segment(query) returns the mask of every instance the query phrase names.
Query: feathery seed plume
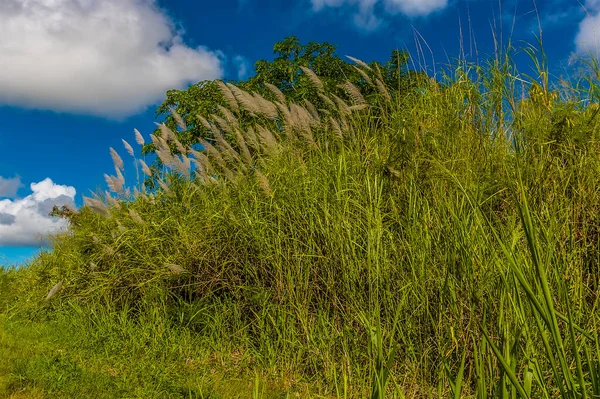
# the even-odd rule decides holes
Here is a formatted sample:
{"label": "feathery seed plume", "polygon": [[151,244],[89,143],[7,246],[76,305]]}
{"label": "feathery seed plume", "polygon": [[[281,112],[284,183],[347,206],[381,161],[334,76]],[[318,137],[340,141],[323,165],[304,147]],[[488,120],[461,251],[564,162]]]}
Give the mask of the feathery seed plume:
{"label": "feathery seed plume", "polygon": [[241,105],[244,109],[250,112],[255,114],[260,112],[260,108],[255,104],[254,99],[250,94],[234,85],[228,83],[227,85]]}
{"label": "feathery seed plume", "polygon": [[235,97],[232,92],[227,85],[220,80],[219,81],[218,79],[217,84],[221,90],[223,96],[231,108],[235,111],[239,111],[239,106],[237,101]]}
{"label": "feathery seed plume", "polygon": [[372,80],[367,74],[365,71],[355,66],[352,67],[356,70],[356,71],[360,73],[363,78],[368,84],[372,86],[373,84]]}
{"label": "feathery seed plume", "polygon": [[117,220],[117,230],[122,234],[123,234],[127,231],[126,227],[125,227],[120,223],[121,222]]}
{"label": "feathery seed plume", "polygon": [[187,129],[186,123],[185,123],[183,119],[176,111],[173,107],[169,106],[170,111],[179,127],[183,130],[181,131],[186,131]]}
{"label": "feathery seed plume", "polygon": [[150,177],[152,176],[152,173],[150,169],[144,161],[140,159],[139,162],[141,164],[143,173]]}
{"label": "feathery seed plume", "polygon": [[390,101],[391,99],[389,92],[384,84],[380,79],[376,79],[376,85],[379,92],[387,101]]}
{"label": "feathery seed plume", "polygon": [[62,289],[63,283],[62,281],[59,282],[53,286],[47,295],[45,299],[47,301],[49,300],[55,295]]}
{"label": "feathery seed plume", "polygon": [[261,143],[263,144],[268,153],[276,153],[279,147],[276,139],[274,135],[267,129],[260,125],[257,126]]}
{"label": "feathery seed plume", "polygon": [[159,185],[168,196],[172,195],[171,194],[171,191],[166,183],[161,179],[157,179],[157,181]]}
{"label": "feathery seed plume", "polygon": [[333,131],[337,138],[341,140],[343,139],[343,136],[342,131],[338,123],[334,118],[330,116],[330,120],[332,128]]}
{"label": "feathery seed plume", "polygon": [[336,106],[334,102],[328,96],[321,93],[318,93],[318,96],[330,106],[333,108],[336,108]]}
{"label": "feathery seed plume", "polygon": [[267,177],[258,170],[255,170],[255,174],[257,182],[262,191],[270,197],[273,193],[268,180]]}
{"label": "feathery seed plume", "polygon": [[134,131],[137,144],[142,145],[146,144],[145,143],[145,141],[142,135],[138,130],[134,128]]}
{"label": "feathery seed plume", "polygon": [[144,221],[136,211],[132,209],[129,209],[129,214],[133,221],[134,221],[139,224],[145,224],[145,222]]}
{"label": "feathery seed plume", "polygon": [[123,138],[122,141],[127,152],[132,156],[134,156],[134,151],[130,144],[125,140]]}
{"label": "feathery seed plume", "polygon": [[245,132],[245,136],[247,144],[252,148],[256,150],[260,150],[260,145],[254,129],[252,127],[248,127]]}
{"label": "feathery seed plume", "polygon": [[111,216],[110,211],[103,202],[99,201],[99,200],[83,196],[84,201],[84,205],[88,206],[91,209],[96,213],[108,218]]}
{"label": "feathery seed plume", "polygon": [[162,137],[165,141],[173,140],[176,136],[174,132],[168,127],[167,127],[165,123],[158,124]]}
{"label": "feathery seed plume", "polygon": [[232,127],[229,122],[217,115],[213,114],[211,117],[223,131],[229,131],[233,128]]}
{"label": "feathery seed plume", "polygon": [[350,106],[348,109],[351,111],[356,111],[366,109],[370,108],[369,107],[369,105],[365,103],[366,104],[361,104]]}
{"label": "feathery seed plume", "polygon": [[331,94],[331,95],[336,103],[337,103],[339,111],[343,114],[347,114],[346,115],[350,114],[349,107],[344,100],[343,100],[334,94]]}
{"label": "feathery seed plume", "polygon": [[313,119],[318,120],[320,119],[320,116],[314,104],[307,99],[305,99],[305,102],[306,108],[310,113]]}
{"label": "feathery seed plume", "polygon": [[279,88],[278,88],[274,85],[270,83],[265,82],[264,84],[273,94],[279,103],[285,104],[286,103],[286,99],[284,95]]}
{"label": "feathery seed plume", "polygon": [[354,62],[359,65],[368,70],[371,70],[371,67],[363,61],[359,59],[355,58],[351,56],[346,55],[346,57]]}
{"label": "feathery seed plume", "polygon": [[219,105],[218,104],[218,109],[220,110],[227,121],[230,125],[231,126],[235,128],[239,128],[240,127],[238,119],[235,116],[230,110],[226,108]]}
{"label": "feathery seed plume", "polygon": [[173,274],[178,275],[184,273],[186,270],[181,266],[176,264],[170,263],[165,263],[165,265]]}
{"label": "feathery seed plume", "polygon": [[118,209],[120,209],[120,205],[118,200],[112,197],[109,192],[105,192],[107,203],[108,201],[108,204]]}
{"label": "feathery seed plume", "polygon": [[315,72],[308,68],[303,66],[300,66],[300,68],[307,76],[319,92],[324,92],[324,86],[322,82],[319,77],[315,74]]}
{"label": "feathery seed plume", "polygon": [[340,87],[344,89],[349,95],[352,100],[353,104],[356,105],[364,104],[367,102],[366,101],[363,96],[359,89],[353,84],[350,82],[346,82],[343,84],[338,85],[338,87]]}
{"label": "feathery seed plume", "polygon": [[111,147],[110,146],[110,151],[111,157],[113,161],[114,165],[116,169],[123,169],[123,162],[121,158],[115,150]]}
{"label": "feathery seed plume", "polygon": [[244,160],[247,164],[251,164],[252,162],[252,158],[249,150],[242,135],[239,130],[236,129],[235,132],[236,141],[241,150],[241,153]]}
{"label": "feathery seed plume", "polygon": [[212,127],[208,121],[202,116],[198,114],[196,115],[198,119],[202,124],[203,126],[209,130],[212,130]]}

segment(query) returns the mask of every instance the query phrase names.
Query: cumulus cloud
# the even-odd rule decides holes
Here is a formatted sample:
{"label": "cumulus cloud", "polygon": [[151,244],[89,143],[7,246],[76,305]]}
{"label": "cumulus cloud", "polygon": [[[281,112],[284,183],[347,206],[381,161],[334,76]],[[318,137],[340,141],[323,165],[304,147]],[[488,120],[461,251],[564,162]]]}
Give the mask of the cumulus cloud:
{"label": "cumulus cloud", "polygon": [[47,216],[55,204],[59,207],[63,205],[74,206],[76,191],[74,187],[55,184],[49,177],[44,180],[30,185],[32,193],[24,198],[12,200],[8,199],[0,200],[0,246],[36,246],[47,245],[47,235],[63,231],[68,226],[65,220]]}
{"label": "cumulus cloud", "polygon": [[0,197],[12,197],[16,196],[18,189],[23,186],[19,176],[12,178],[4,178],[0,175]]}
{"label": "cumulus cloud", "polygon": [[379,27],[382,21],[383,16],[376,15],[376,9],[379,4],[383,6],[384,15],[391,15],[402,14],[409,17],[423,17],[446,8],[448,4],[448,0],[312,0],[313,11],[318,12],[327,7],[339,7],[347,5],[352,6],[358,9],[354,15],[354,23],[358,26],[366,30],[373,30]]}
{"label": "cumulus cloud", "polygon": [[599,56],[598,51],[600,46],[599,35],[598,35],[600,28],[600,0],[588,0],[585,5],[588,12],[582,21],[580,22],[578,32],[575,39],[576,52],[580,54],[587,54],[591,51],[594,55]]}
{"label": "cumulus cloud", "polygon": [[224,57],[221,52],[202,47],[191,48],[183,43],[181,29],[177,30],[175,24],[156,4],[156,0],[0,0],[0,85],[0,105],[7,105],[93,115],[119,119],[141,112],[146,108],[161,101],[168,89],[183,88],[188,84],[207,79],[215,79],[222,76],[222,65]]}

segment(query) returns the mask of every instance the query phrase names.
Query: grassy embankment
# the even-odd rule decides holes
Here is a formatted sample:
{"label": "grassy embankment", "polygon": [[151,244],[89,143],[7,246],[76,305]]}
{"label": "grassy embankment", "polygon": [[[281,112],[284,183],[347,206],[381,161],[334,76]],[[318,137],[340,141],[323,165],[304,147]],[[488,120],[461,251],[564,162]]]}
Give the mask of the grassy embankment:
{"label": "grassy embankment", "polygon": [[[599,300],[600,228],[600,120],[596,103],[598,90],[596,75],[550,91],[544,65],[535,78],[518,73],[507,59],[482,68],[460,64],[438,84],[416,77],[410,90],[383,86],[377,71],[358,63],[366,79],[379,93],[367,102],[355,88],[348,86],[348,98],[341,99],[322,93],[330,102],[327,112],[305,105],[282,106],[276,89],[269,100],[253,97],[231,86],[224,87],[231,105],[212,121],[227,133],[202,152],[187,151],[165,127],[162,138],[152,137],[167,168],[156,193],[122,194],[122,159],[113,152],[117,174],[109,179],[113,197],[88,201],[89,207],[70,217],[71,231],[57,238],[54,250],[39,257],[27,268],[0,273],[0,397],[72,398],[77,397],[191,397],[195,398],[266,397],[385,397],[590,398],[600,395]],[[253,111],[257,124],[251,129],[238,129],[236,114]],[[46,301],[46,294],[60,281],[63,288]],[[521,99],[521,89],[530,91],[529,99]]]}

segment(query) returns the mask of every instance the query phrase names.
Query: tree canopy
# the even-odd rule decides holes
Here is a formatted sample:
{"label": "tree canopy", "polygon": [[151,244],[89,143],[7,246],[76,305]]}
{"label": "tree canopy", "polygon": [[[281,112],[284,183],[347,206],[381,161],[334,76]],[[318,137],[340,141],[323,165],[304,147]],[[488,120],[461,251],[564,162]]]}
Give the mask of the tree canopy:
{"label": "tree canopy", "polygon": [[[283,102],[283,98],[277,98],[272,86],[276,87],[285,98],[286,103],[307,104],[314,105],[314,109],[328,109],[327,101],[321,96],[322,92],[332,93],[343,99],[350,96],[343,86],[345,82],[350,82],[359,89],[367,102],[371,102],[378,94],[371,83],[378,79],[388,87],[395,88],[400,92],[407,90],[420,75],[427,75],[407,70],[409,56],[405,51],[393,50],[388,62],[384,64],[374,61],[367,64],[371,76],[354,64],[363,62],[350,57],[343,59],[336,54],[336,46],[326,42],[320,43],[312,41],[303,45],[296,36],[290,36],[274,45],[274,57],[273,61],[259,60],[254,65],[254,75],[244,81],[228,81],[237,87],[250,93],[256,93],[267,99]],[[156,118],[165,117],[164,124],[175,133],[179,141],[184,145],[192,145],[202,139],[212,141],[214,132],[198,120],[200,116],[208,121],[224,107],[229,103],[222,93],[223,80],[205,80],[192,85],[184,90],[169,90],[166,94],[166,98],[156,111]],[[240,111],[239,119],[242,125],[252,123],[253,115]],[[319,78],[323,86],[320,90],[316,89],[314,81],[304,67],[312,70]],[[143,155],[155,153],[156,148],[154,143],[147,143],[142,150]],[[160,159],[157,158],[151,169],[155,169],[161,165]],[[161,131],[158,127],[152,134],[161,138]],[[177,129],[183,125],[184,129]]]}

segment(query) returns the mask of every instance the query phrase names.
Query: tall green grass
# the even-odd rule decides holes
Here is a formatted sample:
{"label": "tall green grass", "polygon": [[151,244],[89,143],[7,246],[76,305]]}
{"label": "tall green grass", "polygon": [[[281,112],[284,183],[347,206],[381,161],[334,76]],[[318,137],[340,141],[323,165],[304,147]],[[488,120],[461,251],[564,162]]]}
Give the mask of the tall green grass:
{"label": "tall green grass", "polygon": [[[275,88],[271,100],[247,93],[229,84],[221,86],[231,105],[203,123],[214,130],[214,137],[195,148],[183,148],[175,133],[163,125],[161,137],[151,137],[164,168],[152,193],[141,183],[126,189],[121,156],[112,149],[116,175],[105,177],[112,191],[85,201],[87,206],[75,213],[61,212],[70,220],[71,230],[57,237],[53,250],[43,254],[10,285],[17,304],[9,313],[48,318],[66,314],[80,321],[84,336],[118,336],[121,323],[139,325],[123,332],[123,341],[133,340],[156,353],[197,350],[215,354],[235,370],[254,370],[256,377],[247,392],[254,397],[265,395],[258,372],[282,383],[288,396],[298,382],[314,388],[302,392],[317,397],[600,398],[599,296],[600,234],[599,174],[600,170],[597,67],[591,64],[591,78],[550,90],[545,63],[538,62],[537,77],[520,74],[507,56],[483,67],[459,62],[436,81],[409,72],[410,86],[386,87],[380,72],[372,65],[356,64],[378,95],[365,99],[358,89],[348,83],[346,99],[320,92],[329,108],[317,110],[310,104],[283,104]],[[236,118],[242,111],[255,114],[255,126],[242,130]],[[320,91],[319,77],[305,70]],[[150,170],[136,158],[142,174]]]}

